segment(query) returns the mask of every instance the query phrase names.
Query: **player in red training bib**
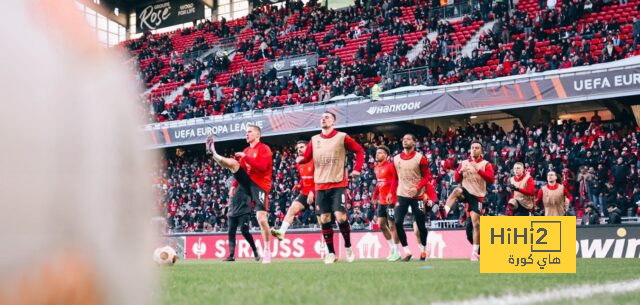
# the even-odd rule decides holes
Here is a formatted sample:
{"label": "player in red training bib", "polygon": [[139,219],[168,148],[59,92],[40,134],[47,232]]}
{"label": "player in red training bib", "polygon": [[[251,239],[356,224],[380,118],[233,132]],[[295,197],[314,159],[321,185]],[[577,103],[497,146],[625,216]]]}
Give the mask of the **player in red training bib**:
{"label": "player in red training bib", "polygon": [[468,208],[473,226],[473,248],[471,257],[471,261],[479,261],[480,235],[480,218],[482,209],[482,205],[487,194],[487,186],[493,183],[495,179],[493,168],[491,164],[482,158],[482,147],[481,143],[477,141],[473,141],[470,150],[470,159],[462,161],[455,173],[455,181],[461,184],[453,190],[448,198],[445,207],[445,213],[448,213],[455,202],[459,200],[468,204]]}

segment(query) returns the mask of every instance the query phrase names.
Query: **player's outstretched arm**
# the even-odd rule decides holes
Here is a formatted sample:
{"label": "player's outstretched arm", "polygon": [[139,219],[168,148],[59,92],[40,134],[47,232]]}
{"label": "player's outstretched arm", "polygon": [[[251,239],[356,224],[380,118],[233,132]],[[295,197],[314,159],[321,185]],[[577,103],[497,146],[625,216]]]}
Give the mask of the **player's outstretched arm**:
{"label": "player's outstretched arm", "polygon": [[229,158],[224,157],[218,154],[215,148],[215,143],[214,136],[212,135],[207,138],[206,144],[205,142],[207,153],[211,154],[213,160],[223,167],[229,169],[233,174],[239,170],[240,166],[239,162],[235,159]]}

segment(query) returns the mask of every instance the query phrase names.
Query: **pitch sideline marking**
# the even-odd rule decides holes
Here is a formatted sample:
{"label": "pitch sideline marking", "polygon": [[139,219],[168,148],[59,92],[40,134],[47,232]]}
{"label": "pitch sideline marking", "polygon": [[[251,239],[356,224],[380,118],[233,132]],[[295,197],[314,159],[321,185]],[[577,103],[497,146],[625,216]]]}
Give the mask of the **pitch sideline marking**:
{"label": "pitch sideline marking", "polygon": [[536,292],[516,295],[510,294],[499,296],[495,296],[485,297],[468,300],[462,300],[446,302],[436,302],[431,305],[490,305],[533,304],[542,302],[555,301],[566,299],[584,299],[597,294],[614,294],[635,291],[640,291],[640,278],[635,280],[620,282],[610,282],[606,284],[596,285],[592,285],[588,284],[571,286],[560,289],[547,289],[542,292]]}

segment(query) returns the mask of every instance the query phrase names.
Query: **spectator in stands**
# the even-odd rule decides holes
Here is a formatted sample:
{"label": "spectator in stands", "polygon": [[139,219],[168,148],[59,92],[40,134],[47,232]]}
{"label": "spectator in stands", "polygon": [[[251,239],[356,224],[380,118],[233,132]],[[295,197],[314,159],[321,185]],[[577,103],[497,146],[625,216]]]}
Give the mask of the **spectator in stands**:
{"label": "spectator in stands", "polygon": [[633,192],[631,197],[630,204],[632,208],[637,210],[638,211],[634,214],[640,214],[640,185],[636,184],[633,189]]}
{"label": "spectator in stands", "polygon": [[593,2],[592,4],[591,0],[586,0],[583,5],[583,11],[585,14],[589,14],[593,12]]}
{"label": "spectator in stands", "polygon": [[629,173],[628,165],[624,163],[623,157],[618,157],[614,166],[613,164],[612,170],[614,185],[616,192],[622,192],[626,191],[625,187]]}
{"label": "spectator in stands", "polygon": [[356,230],[360,230],[365,228],[365,220],[364,216],[360,210],[360,207],[355,207],[349,218],[351,221],[351,225],[352,229]]}
{"label": "spectator in stands", "polygon": [[638,40],[640,37],[640,21],[636,16],[635,18],[634,16],[632,25],[633,43],[633,48],[636,49],[637,49]]}
{"label": "spectator in stands", "polygon": [[622,216],[631,216],[634,214],[635,210],[632,205],[628,197],[622,192],[618,192],[616,195],[616,200],[617,206],[620,210]]}
{"label": "spectator in stands", "polygon": [[609,62],[614,61],[619,59],[619,54],[618,52],[611,41],[609,41],[606,45],[602,52],[601,59],[600,57],[600,62]]}
{"label": "spectator in stands", "polygon": [[595,208],[592,204],[588,204],[585,209],[582,218],[582,224],[585,225],[598,225],[600,224],[598,215],[594,212]]}
{"label": "spectator in stands", "polygon": [[371,89],[371,100],[374,101],[379,101],[380,99],[380,94],[382,90],[378,83],[374,83],[373,87]]}
{"label": "spectator in stands", "polygon": [[622,211],[614,204],[610,204],[608,208],[607,209],[609,217],[609,219],[608,223],[611,224],[620,224],[621,222]]}

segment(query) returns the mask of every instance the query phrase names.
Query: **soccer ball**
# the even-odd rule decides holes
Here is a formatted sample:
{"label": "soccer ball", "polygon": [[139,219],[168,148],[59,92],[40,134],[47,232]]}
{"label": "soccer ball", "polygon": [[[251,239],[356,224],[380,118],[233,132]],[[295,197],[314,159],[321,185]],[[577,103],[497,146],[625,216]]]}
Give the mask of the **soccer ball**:
{"label": "soccer ball", "polygon": [[159,265],[163,265],[170,266],[174,264],[177,260],[177,254],[175,250],[171,247],[169,246],[166,246],[158,248],[154,251],[153,257],[153,260]]}

